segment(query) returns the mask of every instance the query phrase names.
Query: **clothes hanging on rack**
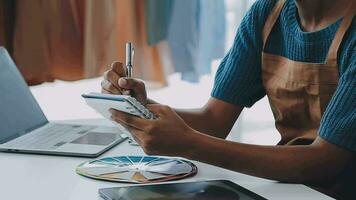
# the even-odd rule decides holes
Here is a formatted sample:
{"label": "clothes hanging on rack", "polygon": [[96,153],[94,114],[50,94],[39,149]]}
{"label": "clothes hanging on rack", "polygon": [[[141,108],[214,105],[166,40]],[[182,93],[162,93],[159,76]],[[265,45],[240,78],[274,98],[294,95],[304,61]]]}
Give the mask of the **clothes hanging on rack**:
{"label": "clothes hanging on rack", "polygon": [[182,72],[182,79],[193,82],[198,82],[200,75],[209,74],[212,60],[223,56],[225,48],[225,6],[224,1],[208,0],[173,0],[172,14],[167,39],[172,52],[172,59],[174,66],[176,72]]}
{"label": "clothes hanging on rack", "polygon": [[[17,2],[16,11],[15,31],[14,40],[14,49],[13,56],[15,61],[23,76],[30,85],[37,84],[47,81],[53,81],[54,77],[52,74],[53,69],[52,68],[50,55],[55,54],[51,48],[50,42],[54,42],[50,36],[50,32],[54,33],[58,32],[50,28],[51,24],[57,27],[61,30],[62,26],[59,24],[55,24],[55,17],[59,16],[59,10],[68,10],[68,3],[67,6],[62,5],[60,9],[55,9],[53,14],[50,7],[53,7],[56,2],[52,1],[51,4],[47,4],[51,1],[45,2],[37,0],[32,1],[25,1]],[[77,45],[80,40],[75,33],[69,37],[64,30],[59,32],[61,36],[67,38],[62,42],[61,47],[58,47],[58,51],[62,51],[61,48],[67,45],[71,45],[71,47],[79,46],[81,45]],[[80,50],[73,48],[68,48],[68,51],[63,51],[66,53],[73,56],[74,61],[70,60],[72,74],[78,74],[72,72],[76,71],[77,55]],[[73,14],[67,13],[64,18],[68,21],[67,26],[69,26],[68,30],[73,27]],[[48,11],[52,15],[45,17]]]}
{"label": "clothes hanging on rack", "polygon": [[161,85],[165,85],[165,77],[161,61],[160,52],[167,51],[167,45],[147,46],[144,0],[122,0],[118,1],[112,0],[101,1],[91,0],[84,1],[78,0],[70,0],[66,1],[56,0],[47,1],[37,0],[30,1],[16,1],[15,15],[16,15],[14,36],[13,40],[14,50],[12,56],[27,81],[31,85],[58,79],[70,81],[99,76],[108,69],[111,63],[116,60],[125,61],[125,42],[130,41],[136,45],[135,60],[135,76]]}
{"label": "clothes hanging on rack", "polygon": [[114,0],[97,1],[95,0],[85,0],[84,19],[84,31],[83,66],[84,78],[93,77],[102,75],[104,71],[108,69],[113,60],[118,60],[118,50],[120,47],[116,45],[116,39],[118,36],[116,24],[116,11],[115,7],[116,1]]}
{"label": "clothes hanging on rack", "polygon": [[[114,60],[124,61],[125,57],[124,45],[128,40],[136,45],[135,64],[135,76],[162,85],[166,83],[165,77],[171,70],[166,65],[172,63],[176,72],[181,72],[183,80],[198,81],[200,75],[209,73],[212,60],[221,56],[224,52],[225,34],[224,1],[208,0],[123,0],[118,1],[112,0],[101,1],[89,0],[85,1],[77,0],[63,1],[59,0],[43,1],[39,0],[27,1],[13,1],[1,0],[0,3],[12,3],[14,10],[13,35],[0,28],[0,43],[8,47],[10,51],[13,45],[12,56],[29,84],[37,84],[57,79],[66,80],[72,80],[100,76]],[[0,7],[0,16],[5,16],[4,11],[8,13],[11,10]],[[0,19],[0,27],[9,22]],[[166,62],[171,58],[172,62]],[[8,38],[13,36],[13,40]]]}
{"label": "clothes hanging on rack", "polygon": [[196,60],[196,64],[194,66],[196,72],[200,75],[210,74],[211,70],[211,62],[215,59],[221,58],[225,55],[226,31],[225,8],[224,1],[208,0],[201,0],[200,7],[199,21],[198,28],[199,26],[198,48],[198,52]]}
{"label": "clothes hanging on rack", "polygon": [[64,1],[58,0],[46,1],[34,0],[32,1],[17,1],[16,12],[16,25],[14,39],[14,48],[13,57],[23,75],[29,84],[36,84],[56,79],[67,80],[76,80],[101,75],[116,55],[115,50],[111,47],[113,39],[115,33],[111,25],[113,20],[111,14],[115,12],[112,9],[114,0],[106,1],[99,4],[95,1],[90,0],[84,2],[77,0],[72,0]]}
{"label": "clothes hanging on rack", "polygon": [[[175,72],[179,72],[182,73],[182,77],[191,81],[197,81],[197,76],[194,69],[195,61],[197,55],[198,49],[198,21],[200,1],[198,0],[173,0],[173,6],[171,20],[168,32],[167,40],[171,49],[172,55],[172,60],[174,67]],[[191,73],[195,74],[191,77],[186,77]]]}
{"label": "clothes hanging on rack", "polygon": [[162,41],[167,39],[169,23],[170,23],[173,1],[171,0],[146,0],[144,1],[145,5],[145,22],[147,34],[147,39],[148,45],[155,45]]}

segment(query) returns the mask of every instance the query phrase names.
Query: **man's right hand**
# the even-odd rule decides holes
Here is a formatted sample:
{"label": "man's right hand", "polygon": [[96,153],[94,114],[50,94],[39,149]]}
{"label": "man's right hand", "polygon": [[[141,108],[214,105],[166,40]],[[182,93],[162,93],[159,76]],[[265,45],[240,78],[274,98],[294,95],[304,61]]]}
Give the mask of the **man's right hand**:
{"label": "man's right hand", "polygon": [[122,95],[129,95],[136,98],[136,99],[144,105],[148,104],[147,103],[147,95],[144,82],[142,80],[131,78],[127,78],[126,75],[126,71],[122,63],[117,61],[112,63],[111,68],[111,69],[105,72],[104,75],[104,79],[101,83],[102,89],[102,93]]}

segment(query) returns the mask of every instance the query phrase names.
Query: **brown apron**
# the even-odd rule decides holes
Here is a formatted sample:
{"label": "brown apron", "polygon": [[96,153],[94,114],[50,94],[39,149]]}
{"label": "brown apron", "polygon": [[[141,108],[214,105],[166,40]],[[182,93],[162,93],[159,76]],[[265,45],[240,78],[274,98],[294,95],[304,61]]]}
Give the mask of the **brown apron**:
{"label": "brown apron", "polygon": [[354,3],[347,12],[333,40],[326,58],[326,63],[310,63],[295,61],[289,59],[281,56],[265,53],[264,50],[269,35],[280,14],[286,0],[279,0],[266,21],[262,34],[263,43],[262,62],[262,74],[263,84],[266,91],[273,114],[274,114],[276,127],[281,135],[281,139],[278,145],[290,145],[311,144],[317,136],[321,118],[335,91],[338,84],[339,76],[337,61],[337,52],[344,36],[352,21],[354,14]]}
{"label": "brown apron", "polygon": [[[317,136],[321,118],[335,91],[338,84],[339,76],[337,61],[337,55],[338,49],[346,32],[350,25],[355,14],[355,3],[354,1],[346,14],[333,40],[328,52],[325,63],[309,63],[294,61],[287,58],[262,52],[262,76],[263,82],[275,120],[276,127],[281,135],[281,139],[278,145],[304,145],[311,144]],[[355,170],[356,164],[355,158],[348,168],[347,167],[334,183],[325,183],[315,185],[315,189],[341,199],[353,199],[355,194],[353,186],[356,184],[356,174]],[[281,12],[286,0],[279,0],[266,22],[262,33],[263,41],[263,52],[270,33]]]}

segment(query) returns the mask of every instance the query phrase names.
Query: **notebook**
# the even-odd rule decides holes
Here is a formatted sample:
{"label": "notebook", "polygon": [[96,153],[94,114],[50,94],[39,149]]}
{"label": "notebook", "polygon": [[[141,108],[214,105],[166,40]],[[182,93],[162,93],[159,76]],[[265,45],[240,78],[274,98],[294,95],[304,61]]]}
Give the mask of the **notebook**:
{"label": "notebook", "polygon": [[155,117],[153,113],[152,113],[133,97],[126,95],[117,95],[97,93],[91,93],[87,94],[83,94],[82,96],[85,100],[87,104],[103,116],[108,119],[110,119],[111,115],[109,111],[111,108],[127,113],[143,118],[148,119],[155,119]]}

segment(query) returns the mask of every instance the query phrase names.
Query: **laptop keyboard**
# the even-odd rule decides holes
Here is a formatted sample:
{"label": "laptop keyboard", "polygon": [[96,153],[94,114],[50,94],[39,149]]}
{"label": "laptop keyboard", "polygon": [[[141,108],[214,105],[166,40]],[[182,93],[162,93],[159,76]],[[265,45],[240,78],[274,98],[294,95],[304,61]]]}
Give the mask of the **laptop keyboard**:
{"label": "laptop keyboard", "polygon": [[88,131],[97,127],[93,126],[81,125],[57,124],[51,124],[53,123],[45,125],[45,126],[35,130],[30,133],[11,141],[5,144],[10,148],[15,148],[17,147],[23,149],[27,148],[32,149],[52,149],[60,146],[80,136],[79,134],[83,134],[88,132]]}

